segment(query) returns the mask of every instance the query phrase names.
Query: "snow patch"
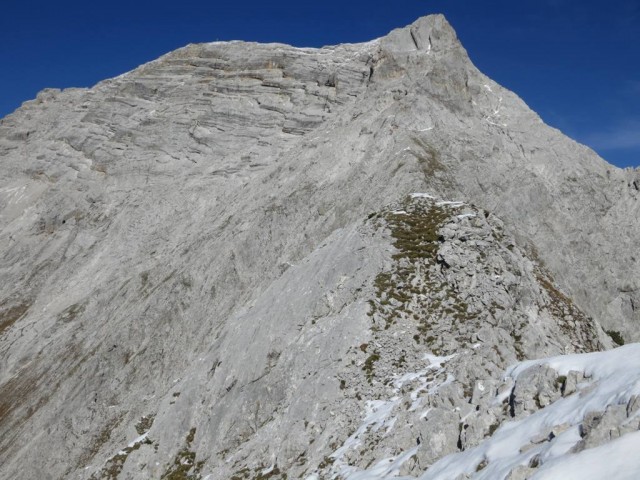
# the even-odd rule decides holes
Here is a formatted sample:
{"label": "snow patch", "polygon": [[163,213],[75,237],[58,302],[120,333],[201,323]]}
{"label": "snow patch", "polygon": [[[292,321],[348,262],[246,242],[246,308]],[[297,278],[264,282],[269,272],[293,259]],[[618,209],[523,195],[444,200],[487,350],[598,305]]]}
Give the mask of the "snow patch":
{"label": "snow patch", "polygon": [[[630,344],[610,351],[567,355],[522,362],[510,367],[505,374],[505,380],[512,384],[530,367],[546,365],[557,371],[559,375],[567,375],[571,370],[584,373],[585,380],[572,395],[562,398],[522,419],[503,423],[492,436],[476,447],[463,452],[444,457],[433,465],[419,479],[430,480],[468,475],[478,480],[485,479],[505,478],[512,470],[520,465],[527,465],[535,456],[542,465],[531,478],[536,480],[563,479],[595,480],[610,477],[615,464],[615,479],[626,479],[637,478],[640,470],[640,456],[636,455],[640,447],[640,432],[629,433],[609,443],[574,454],[568,452],[580,440],[579,427],[587,413],[607,410],[607,406],[626,403],[635,395],[640,395],[640,344]],[[533,438],[548,435],[553,428],[566,423],[568,428],[560,434],[540,444],[532,443]],[[497,396],[495,401],[502,401],[510,395],[511,388]],[[476,472],[477,466],[484,461],[488,463],[481,471]]]}
{"label": "snow patch", "polygon": [[463,206],[465,202],[455,201],[441,201],[436,203],[437,206],[448,206],[452,208],[458,208]]}
{"label": "snow patch", "polygon": [[[393,478],[397,480],[401,466],[417,452],[419,447],[417,446],[394,457],[387,458],[364,470],[345,463],[343,458],[346,453],[361,444],[364,436],[369,431],[376,432],[385,427],[384,437],[388,434],[397,422],[397,417],[391,417],[391,412],[403,401],[401,396],[395,395],[387,401],[379,400],[371,400],[366,402],[363,422],[359,427],[330,457],[334,459],[332,478],[339,478],[347,480],[380,480],[388,478]],[[433,394],[441,387],[454,381],[454,377],[448,373],[444,381],[439,380],[445,372],[443,365],[457,355],[439,356],[428,353],[422,358],[429,364],[419,372],[410,372],[398,377],[393,381],[394,393],[398,393],[403,386],[419,379],[420,383],[410,394],[413,404],[408,410],[414,410],[418,408],[421,400],[418,395],[425,390],[429,394]],[[307,480],[316,480],[320,478],[316,472],[307,477]],[[422,414],[423,419],[428,413],[429,409]]]}
{"label": "snow patch", "polygon": [[435,200],[435,197],[429,194],[425,193],[411,193],[410,196],[412,199],[419,198],[423,198]]}
{"label": "snow patch", "polygon": [[380,461],[370,468],[363,471],[358,471],[353,467],[346,467],[340,474],[347,480],[372,480],[390,478],[401,479],[396,475],[398,475],[403,464],[419,451],[417,446],[396,457],[391,457]]}
{"label": "snow patch", "polygon": [[[541,466],[528,477],[534,480],[598,480],[610,477],[625,480],[637,479],[640,471],[640,432],[629,433],[605,444],[576,453],[571,453],[571,449],[581,440],[580,425],[588,412],[603,411],[610,405],[625,404],[635,395],[640,395],[640,344],[630,344],[610,351],[559,356],[544,359],[521,362],[507,369],[504,378],[508,385],[513,385],[528,368],[547,365],[563,376],[574,370],[583,373],[585,381],[578,385],[577,391],[521,419],[503,423],[492,436],[476,447],[441,458],[420,476],[420,480],[450,479],[467,476],[476,480],[506,478],[516,467],[529,465],[533,458]],[[417,446],[394,457],[386,458],[363,470],[340,461],[347,450],[358,445],[366,432],[393,428],[397,418],[390,418],[393,409],[403,400],[397,395],[387,401],[369,401],[366,405],[365,419],[359,429],[333,454],[335,478],[354,480],[378,480],[398,478],[401,466],[419,450]],[[415,406],[421,391],[432,393],[455,379],[449,374],[444,382],[436,380],[436,376],[445,374],[444,364],[455,356],[441,357],[426,353],[423,359],[429,363],[422,371],[405,373],[392,382],[396,394],[404,386],[417,381],[421,382],[410,394]],[[500,401],[511,394],[511,388],[506,388],[495,398]],[[431,410],[427,408],[419,417],[426,418]],[[552,430],[561,432],[550,436]],[[485,466],[478,471],[480,463]],[[308,478],[317,480],[317,475]]]}
{"label": "snow patch", "polygon": [[557,479],[570,480],[599,480],[613,477],[617,480],[634,480],[639,477],[640,467],[640,432],[633,432],[594,448],[588,449],[576,454],[563,456],[542,465],[539,470],[532,476],[532,480],[553,480]]}
{"label": "snow patch", "polygon": [[365,419],[356,432],[349,437],[340,448],[329,456],[335,459],[337,464],[340,462],[347,451],[361,444],[361,438],[371,427],[372,431],[376,432],[384,425],[387,418],[399,401],[399,397],[394,397],[388,401],[375,400],[367,401],[365,408]]}
{"label": "snow patch", "polygon": [[[130,449],[136,447],[136,445],[143,443],[147,438],[148,434],[148,432],[147,432],[130,442],[126,447]],[[118,455],[124,455],[128,453],[124,450],[118,451]]]}

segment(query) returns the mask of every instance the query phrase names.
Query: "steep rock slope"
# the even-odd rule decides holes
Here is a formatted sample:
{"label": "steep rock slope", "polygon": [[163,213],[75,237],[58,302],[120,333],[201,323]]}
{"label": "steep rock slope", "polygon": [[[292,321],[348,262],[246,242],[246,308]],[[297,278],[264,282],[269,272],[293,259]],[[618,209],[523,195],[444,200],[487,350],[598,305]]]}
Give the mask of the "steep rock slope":
{"label": "steep rock slope", "polygon": [[[600,349],[611,345],[591,316],[630,339],[638,339],[638,265],[633,248],[638,238],[638,171],[620,171],[544,124],[516,97],[476,71],[443,16],[431,16],[367,44],[308,49],[238,42],[191,45],[88,90],[44,91],[0,124],[2,277],[0,288],[0,474],[4,477],[182,478],[186,474],[213,478],[350,474],[374,461],[406,454],[399,467],[416,476],[443,455],[474,446],[509,416],[503,405],[493,406],[479,393],[500,388],[500,373],[516,360]],[[468,435],[457,428],[470,404],[480,412]],[[374,417],[361,433],[356,420],[364,409]],[[390,428],[379,409],[397,419]],[[434,420],[421,414],[434,407]],[[435,197],[469,202],[444,203]]]}

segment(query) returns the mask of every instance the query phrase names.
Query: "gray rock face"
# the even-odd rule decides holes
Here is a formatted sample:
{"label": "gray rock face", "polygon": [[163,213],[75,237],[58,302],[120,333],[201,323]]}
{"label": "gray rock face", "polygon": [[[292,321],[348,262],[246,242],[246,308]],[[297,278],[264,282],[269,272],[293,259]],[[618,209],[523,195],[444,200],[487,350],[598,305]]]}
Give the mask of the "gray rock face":
{"label": "gray rock face", "polygon": [[[477,71],[443,16],[429,16],[370,43],[313,49],[236,42],[190,45],[91,89],[46,90],[0,122],[0,441],[0,478],[279,478],[336,478],[394,459],[378,468],[416,476],[447,454],[474,447],[512,415],[522,415],[562,397],[553,372],[535,371],[527,385],[504,383],[501,372],[510,364],[527,358],[597,350],[613,345],[596,321],[632,340],[640,338],[640,278],[635,246],[638,242],[640,170],[619,170],[547,126],[516,97]],[[587,447],[602,441],[597,425],[614,424],[621,415],[616,409],[601,423],[588,422]],[[565,381],[565,396],[574,392],[580,382],[577,373]],[[516,401],[494,404],[495,391],[511,393]]]}

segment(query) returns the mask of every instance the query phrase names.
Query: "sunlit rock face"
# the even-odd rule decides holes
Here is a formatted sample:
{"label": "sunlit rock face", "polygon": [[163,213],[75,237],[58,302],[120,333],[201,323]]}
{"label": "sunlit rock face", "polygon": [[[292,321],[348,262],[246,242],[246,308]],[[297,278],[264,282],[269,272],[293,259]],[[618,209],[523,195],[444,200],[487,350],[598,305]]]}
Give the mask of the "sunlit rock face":
{"label": "sunlit rock face", "polygon": [[[615,386],[589,361],[561,355],[590,353],[640,338],[640,271],[638,263],[640,171],[617,169],[547,125],[518,98],[476,70],[443,16],[428,16],[372,42],[315,49],[236,42],[190,45],[90,89],[46,90],[0,122],[0,478],[236,478],[383,478],[394,475],[430,478],[547,478],[590,450],[622,452],[635,444],[634,362]],[[621,402],[580,404],[577,399],[619,390]],[[612,372],[623,372],[620,353],[603,359]],[[565,358],[512,367],[519,362],[544,357]],[[570,412],[560,403],[570,401],[578,405]]]}

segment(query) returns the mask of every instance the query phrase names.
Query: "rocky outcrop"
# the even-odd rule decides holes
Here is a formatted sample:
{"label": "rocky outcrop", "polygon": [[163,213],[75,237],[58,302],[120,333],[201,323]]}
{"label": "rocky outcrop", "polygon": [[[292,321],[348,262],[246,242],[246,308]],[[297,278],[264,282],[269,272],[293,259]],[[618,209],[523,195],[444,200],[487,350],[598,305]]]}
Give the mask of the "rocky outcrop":
{"label": "rocky outcrop", "polygon": [[[610,351],[554,357],[541,360],[523,362],[508,369],[493,403],[509,405],[507,418],[498,420],[493,434],[482,439],[470,449],[452,454],[439,460],[420,478],[424,480],[440,478],[509,479],[595,478],[606,478],[613,467],[621,478],[632,478],[637,474],[640,464],[635,456],[629,454],[637,447],[639,422],[636,412],[638,369],[628,369],[626,361],[638,359],[639,350],[636,344]],[[577,389],[569,390],[570,378],[578,379]]]}
{"label": "rocky outcrop", "polygon": [[[637,171],[616,169],[546,125],[517,98],[477,71],[443,16],[431,16],[370,43],[311,49],[232,42],[191,45],[91,89],[48,90],[0,122],[0,272],[0,477],[67,478],[317,478],[348,477],[362,471],[426,475],[447,455],[476,450],[506,422],[554,404],[582,389],[580,373],[568,373],[561,383],[553,371],[539,365],[509,383],[501,378],[509,365],[527,359],[600,350],[613,345],[596,320],[619,341],[638,339],[638,270],[636,257],[638,202]],[[614,407],[602,406],[604,422],[584,420],[583,448],[594,448],[622,415]],[[472,464],[489,473],[490,457]]]}

